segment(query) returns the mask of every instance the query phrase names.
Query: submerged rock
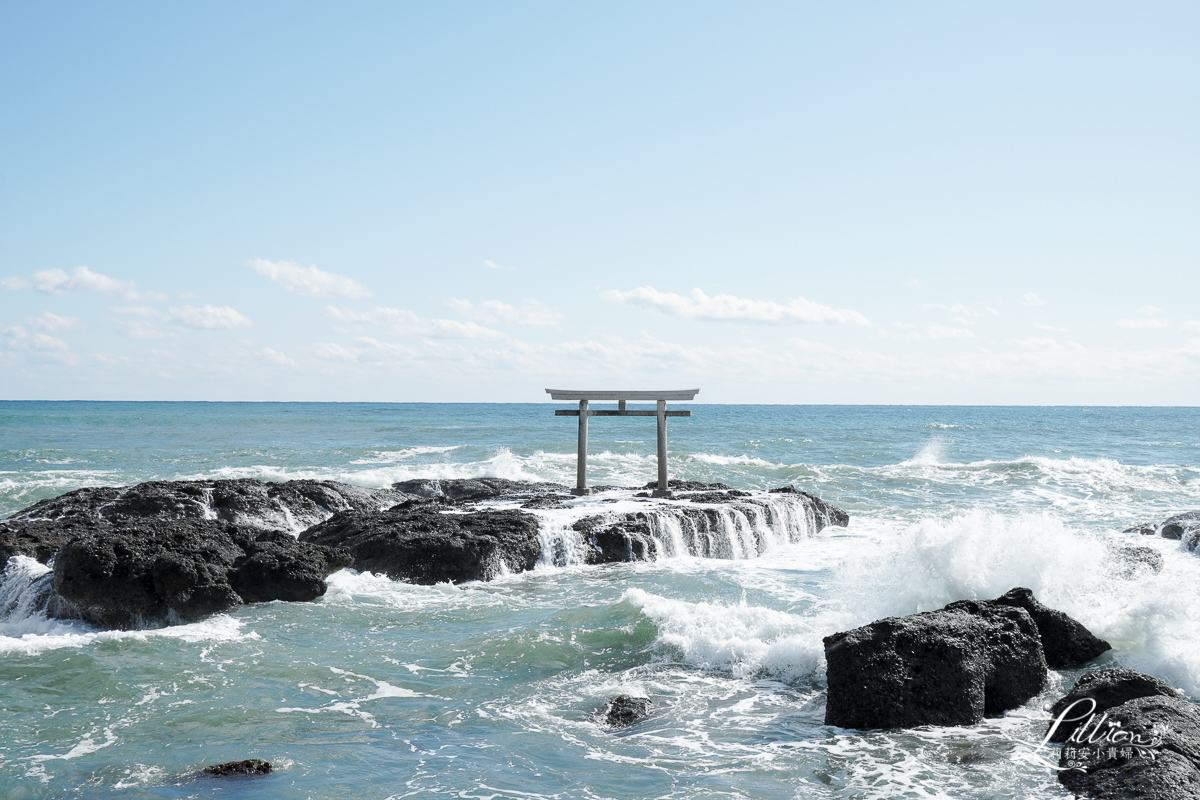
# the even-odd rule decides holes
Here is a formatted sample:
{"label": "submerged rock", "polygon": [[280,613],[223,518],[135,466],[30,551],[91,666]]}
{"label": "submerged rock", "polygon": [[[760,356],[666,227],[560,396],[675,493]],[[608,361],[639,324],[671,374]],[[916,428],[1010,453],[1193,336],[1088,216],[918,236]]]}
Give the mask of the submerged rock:
{"label": "submerged rock", "polygon": [[1037,626],[1044,650],[1047,666],[1057,669],[1082,665],[1111,649],[1109,643],[1096,637],[1084,626],[1063,612],[1047,607],[1034,598],[1032,591],[1026,588],[1017,587],[989,603],[1022,608],[1029,613]]}
{"label": "submerged rock", "polygon": [[[1152,676],[1129,669],[1108,668],[1090,671],[1082,676],[1068,694],[1056,702],[1051,709],[1053,720],[1047,732],[1050,742],[1062,743],[1092,715],[1098,717],[1107,711],[1134,699],[1153,696],[1178,697],[1180,693],[1168,684]],[[1095,703],[1075,704],[1090,697]]]}
{"label": "submerged rock", "polygon": [[1182,698],[1156,694],[1130,700],[1107,710],[1107,717],[1094,723],[1097,729],[1078,744],[1068,740],[1060,752],[1058,780],[1077,796],[1109,800],[1183,800],[1200,797],[1200,712],[1194,704]]}
{"label": "submerged rock", "polygon": [[1144,546],[1129,546],[1124,545],[1111,547],[1106,558],[1110,567],[1117,576],[1124,578],[1135,578],[1139,573],[1148,572],[1158,573],[1163,569],[1164,561],[1162,554],[1153,548]]}
{"label": "submerged rock", "polygon": [[247,527],[296,533],[343,510],[374,511],[391,506],[412,496],[393,489],[368,489],[332,481],[296,480],[278,483],[249,479],[226,480],[152,481],[128,487],[103,487],[79,489],[51,499],[41,501],[12,515],[11,521],[75,522],[131,519],[177,519],[214,520]]}
{"label": "submerged rock", "polygon": [[97,523],[86,532],[71,539],[54,557],[52,586],[55,597],[48,610],[52,615],[79,618],[105,628],[132,628],[188,622],[250,602],[277,600],[305,601],[325,594],[325,576],[350,563],[347,552],[300,542],[284,533],[248,529],[214,520],[181,520],[129,519]]}
{"label": "submerged rock", "polygon": [[218,776],[269,774],[273,771],[272,763],[259,759],[248,759],[240,761],[229,762],[204,768],[203,773]]}
{"label": "submerged rock", "polygon": [[628,727],[648,717],[653,704],[649,698],[634,696],[623,694],[615,697],[606,705],[603,715],[604,721],[611,727]]}
{"label": "submerged rock", "polygon": [[490,579],[506,571],[519,572],[532,569],[541,554],[538,519],[535,515],[515,510],[491,510],[457,513],[437,502],[412,500],[380,513],[343,512],[303,533],[300,538],[302,542],[346,548],[352,557],[352,566],[357,570],[383,573],[392,578],[422,584]]}
{"label": "submerged rock", "polygon": [[939,610],[879,620],[863,627],[825,637],[828,688],[825,723],[846,728],[899,728],[926,725],[971,725],[984,718],[1019,706],[1043,690],[1048,670],[1036,624],[1024,608],[966,601]]}
{"label": "submerged rock", "polygon": [[[720,491],[729,490],[731,487],[723,483],[715,482],[711,483],[673,479],[668,479],[668,490],[673,491]],[[642,489],[657,490],[659,487],[659,481],[653,480],[641,487]]]}

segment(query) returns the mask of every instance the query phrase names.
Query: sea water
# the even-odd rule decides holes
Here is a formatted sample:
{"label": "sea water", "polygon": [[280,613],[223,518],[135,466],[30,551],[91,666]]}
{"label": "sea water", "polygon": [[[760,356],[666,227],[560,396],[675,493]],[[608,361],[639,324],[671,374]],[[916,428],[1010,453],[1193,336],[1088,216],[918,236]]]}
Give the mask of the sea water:
{"label": "sea water", "polygon": [[[695,406],[692,418],[669,421],[671,476],[757,490],[793,483],[850,512],[851,523],[733,560],[674,556],[647,563],[553,567],[466,585],[415,586],[344,569],[330,577],[328,594],[316,602],[255,604],[193,624],[146,631],[106,631],[42,617],[29,603],[28,586],[47,569],[28,558],[9,562],[0,589],[0,796],[110,798],[693,798],[1065,798],[1046,762],[1058,755],[1039,748],[1050,705],[1082,671],[1052,672],[1047,691],[1021,708],[971,727],[860,733],[824,726],[823,636],[885,616],[933,609],[957,599],[992,597],[1019,585],[1080,620],[1115,646],[1097,665],[1140,668],[1200,697],[1200,558],[1173,541],[1120,533],[1131,525],[1200,507],[1200,410],[1185,408]],[[75,488],[159,479],[320,478],[378,487],[409,478],[489,476],[574,483],[576,420],[552,416],[552,405],[131,403],[0,402],[0,517]],[[645,418],[596,418],[591,425],[590,478],[593,484],[640,485],[656,477],[654,424]],[[618,693],[650,696],[655,706],[649,720],[617,732],[597,723],[597,710]],[[265,778],[225,781],[195,775],[204,765],[252,757],[270,760],[277,772]],[[1164,555],[1163,571],[1131,570],[1112,554],[1122,543],[1153,547]]]}

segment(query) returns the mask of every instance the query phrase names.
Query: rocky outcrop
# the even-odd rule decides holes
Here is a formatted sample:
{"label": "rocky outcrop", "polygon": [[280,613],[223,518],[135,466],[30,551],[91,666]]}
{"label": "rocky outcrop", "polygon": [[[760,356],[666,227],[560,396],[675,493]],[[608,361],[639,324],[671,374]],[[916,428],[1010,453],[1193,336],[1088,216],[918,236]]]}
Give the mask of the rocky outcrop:
{"label": "rocky outcrop", "polygon": [[213,613],[229,610],[244,602],[279,600],[306,601],[323,595],[326,589],[325,577],[350,562],[347,552],[300,542],[288,534],[250,529],[214,520],[125,519],[95,523],[88,531],[71,539],[54,557],[50,614],[80,618],[105,628],[135,628],[192,621]]}
{"label": "rocky outcrop", "polygon": [[1021,608],[1028,612],[1037,626],[1042,643],[1047,665],[1054,669],[1077,666],[1087,663],[1110,649],[1109,643],[1096,637],[1084,626],[1063,612],[1046,607],[1035,598],[1030,589],[1017,587],[989,603]]}
{"label": "rocky outcrop", "polygon": [[[678,492],[717,491],[729,490],[731,487],[723,483],[715,482],[711,483],[673,479],[668,479],[668,490]],[[655,490],[659,489],[659,481],[653,480],[641,487],[642,489]]]}
{"label": "rocky outcrop", "polygon": [[965,601],[940,610],[879,620],[863,627],[824,638],[828,687],[825,723],[846,728],[899,728],[926,725],[968,725],[1019,706],[1043,690],[1048,673],[1037,626],[1024,608]]}
{"label": "rocky outcrop", "polygon": [[252,775],[270,774],[274,769],[271,763],[260,759],[248,759],[242,761],[230,762],[206,767],[201,771],[205,774],[219,776]]}
{"label": "rocky outcrop", "polygon": [[541,553],[538,519],[534,515],[518,510],[494,510],[459,513],[436,501],[411,500],[383,512],[375,513],[343,512],[304,532],[300,538],[302,542],[345,548],[350,554],[356,570],[383,573],[395,579],[422,584],[490,579],[506,571],[517,572],[533,569]]}
{"label": "rocky outcrop", "polygon": [[1077,796],[1102,800],[1182,800],[1200,798],[1200,712],[1194,704],[1181,698],[1157,694],[1130,700],[1108,710],[1104,718],[1097,717],[1083,741],[1068,740],[1060,752],[1058,780]]}
{"label": "rocky outcrop", "polygon": [[1124,533],[1136,533],[1144,535],[1157,535],[1167,539],[1180,540],[1183,546],[1190,551],[1195,551],[1200,544],[1200,510],[1196,510],[1179,514],[1171,517],[1160,523],[1146,523],[1126,529]]}
{"label": "rocky outcrop", "polygon": [[889,617],[850,631],[837,633],[824,639],[828,685],[826,723],[851,728],[893,728],[923,725],[966,725],[1019,706],[1040,692],[1046,681],[1048,667],[1078,666],[1108,650],[1109,646],[1068,615],[1039,603],[1030,590],[1019,586],[992,601],[956,601],[939,610],[902,617]]}
{"label": "rocky outcrop", "polygon": [[[1056,702],[1051,709],[1052,721],[1047,733],[1049,742],[1062,743],[1092,716],[1098,717],[1111,709],[1137,698],[1157,696],[1177,698],[1180,693],[1165,682],[1146,674],[1128,669],[1109,668],[1091,671],[1082,676],[1068,694]],[[1090,698],[1093,702],[1081,703]]]}
{"label": "rocky outcrop", "polygon": [[377,511],[408,499],[412,496],[396,489],[368,489],[332,481],[293,480],[282,484],[249,479],[229,480],[153,481],[127,487],[104,487],[79,489],[51,499],[41,501],[12,515],[9,521],[38,521],[71,522],[134,519],[178,519],[215,520],[247,527],[296,533],[343,510]]}
{"label": "rocky outcrop", "polygon": [[10,558],[19,555],[27,556],[43,563],[48,563],[59,550],[72,538],[86,532],[94,527],[94,521],[85,519],[70,519],[59,521],[9,519],[0,522],[0,566]]}
{"label": "rocky outcrop", "polygon": [[593,564],[653,560],[664,555],[689,555],[706,558],[741,558],[759,555],[773,545],[797,541],[807,535],[814,535],[829,526],[845,526],[850,518],[845,512],[813,495],[787,487],[757,496],[731,490],[719,492],[711,488],[721,484],[694,484],[705,488],[689,495],[682,492],[677,497],[691,501],[690,505],[655,505],[643,511],[589,516],[576,521],[572,526],[585,545],[585,562]]}
{"label": "rocky outcrop", "polygon": [[421,498],[462,502],[471,502],[496,499],[533,499],[538,497],[559,495],[569,498],[568,487],[559,484],[512,481],[505,479],[484,477],[475,479],[416,479],[393,484],[393,490]]}
{"label": "rocky outcrop", "polygon": [[607,725],[616,728],[627,727],[641,721],[649,716],[653,703],[649,698],[632,696],[623,694],[615,697],[608,702],[603,711],[602,717]]}
{"label": "rocky outcrop", "polygon": [[1142,546],[1117,545],[1110,547],[1106,555],[1106,560],[1110,569],[1119,577],[1129,579],[1134,578],[1141,574],[1161,572],[1164,566],[1164,560],[1162,554],[1152,547]]}

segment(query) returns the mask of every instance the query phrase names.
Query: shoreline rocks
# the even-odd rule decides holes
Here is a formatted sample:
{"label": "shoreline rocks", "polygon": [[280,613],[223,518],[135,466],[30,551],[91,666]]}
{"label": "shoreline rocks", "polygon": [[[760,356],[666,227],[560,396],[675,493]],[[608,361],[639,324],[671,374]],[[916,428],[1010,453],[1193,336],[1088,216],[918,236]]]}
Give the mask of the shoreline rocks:
{"label": "shoreline rocks", "polygon": [[623,694],[615,697],[606,704],[602,716],[605,723],[609,726],[615,728],[626,728],[647,718],[653,706],[653,702],[648,698]]}
{"label": "shoreline rocks", "polygon": [[412,500],[378,513],[342,512],[304,532],[300,542],[345,548],[350,554],[352,567],[357,570],[383,573],[392,578],[422,584],[491,579],[504,572],[518,572],[532,569],[541,554],[538,518],[532,514],[515,510],[489,510],[459,513],[445,513],[447,507],[435,501]]}
{"label": "shoreline rocks", "polygon": [[1195,552],[1200,544],[1200,509],[1175,515],[1159,523],[1146,523],[1125,529],[1123,533],[1137,533],[1143,535],[1157,535],[1163,538],[1181,541],[1181,545],[1186,549]]}
{"label": "shoreline rocks", "polygon": [[[1060,752],[1058,781],[1078,797],[1112,800],[1181,800],[1200,797],[1200,707],[1179,696],[1175,689],[1154,677],[1126,669],[1109,669],[1086,673],[1065,697],[1054,705],[1055,716],[1071,716],[1074,727],[1064,736],[1062,724],[1050,733],[1050,740],[1064,742]],[[1096,700],[1095,710],[1081,706],[1072,708],[1072,703],[1085,698]]]}
{"label": "shoreline rocks", "polygon": [[1077,665],[1108,650],[1109,646],[1067,615],[1040,604],[1028,589],[1017,587],[993,601],[956,601],[939,610],[898,617],[888,617],[849,631],[836,633],[824,639],[827,668],[826,724],[858,729],[915,727],[922,725],[970,725],[1023,704],[1043,690],[1048,675],[1047,651],[1053,653],[1057,666]]}

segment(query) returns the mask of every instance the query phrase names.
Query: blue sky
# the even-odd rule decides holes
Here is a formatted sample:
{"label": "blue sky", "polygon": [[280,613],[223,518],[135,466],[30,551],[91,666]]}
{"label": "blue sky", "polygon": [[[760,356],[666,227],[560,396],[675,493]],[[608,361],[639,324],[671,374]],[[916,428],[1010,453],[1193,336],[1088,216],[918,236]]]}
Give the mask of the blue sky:
{"label": "blue sky", "polygon": [[0,398],[101,399],[540,401],[545,387],[700,388],[707,402],[864,403],[1194,404],[1200,388],[1200,8],[1192,3],[814,3],[0,4]]}

